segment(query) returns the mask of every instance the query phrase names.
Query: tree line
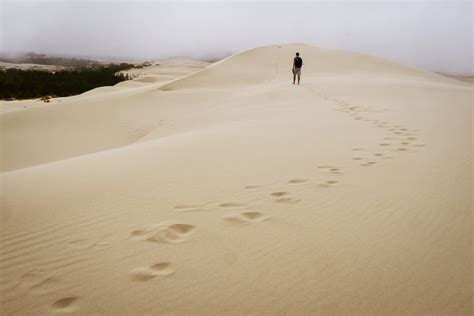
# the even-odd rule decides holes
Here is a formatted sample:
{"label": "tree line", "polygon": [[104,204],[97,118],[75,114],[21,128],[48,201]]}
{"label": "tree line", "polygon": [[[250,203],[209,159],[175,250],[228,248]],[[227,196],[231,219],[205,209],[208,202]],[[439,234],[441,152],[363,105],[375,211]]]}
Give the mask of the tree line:
{"label": "tree line", "polygon": [[47,65],[53,65],[67,67],[87,67],[100,65],[100,62],[88,59],[78,58],[59,57],[55,56],[49,56],[45,54],[39,54],[32,52],[28,53],[13,56],[9,56],[0,54],[0,61],[4,62],[15,63],[27,63]]}
{"label": "tree line", "polygon": [[12,69],[0,70],[0,99],[6,100],[36,98],[47,96],[56,96],[60,97],[76,95],[101,86],[111,86],[123,81],[131,79],[127,74],[119,73],[120,71],[132,68],[133,64],[122,63],[120,64],[112,64],[104,66],[100,66],[71,69],[55,72],[49,72],[38,70],[26,70]]}

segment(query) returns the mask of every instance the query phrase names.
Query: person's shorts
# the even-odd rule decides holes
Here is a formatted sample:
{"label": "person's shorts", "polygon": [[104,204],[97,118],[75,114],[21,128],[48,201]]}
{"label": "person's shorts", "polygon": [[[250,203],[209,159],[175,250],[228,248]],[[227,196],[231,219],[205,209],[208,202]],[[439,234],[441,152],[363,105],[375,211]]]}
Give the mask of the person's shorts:
{"label": "person's shorts", "polygon": [[293,74],[296,75],[301,75],[301,68],[293,68]]}

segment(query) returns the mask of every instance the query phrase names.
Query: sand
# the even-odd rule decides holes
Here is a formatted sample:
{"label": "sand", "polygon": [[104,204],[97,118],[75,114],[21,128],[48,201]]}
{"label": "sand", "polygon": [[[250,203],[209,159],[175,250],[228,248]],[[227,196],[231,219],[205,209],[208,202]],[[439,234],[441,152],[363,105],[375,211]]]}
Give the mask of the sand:
{"label": "sand", "polygon": [[25,70],[35,70],[44,71],[55,72],[65,70],[66,68],[62,66],[54,65],[35,64],[31,63],[18,63],[0,62],[0,70],[12,69]]}
{"label": "sand", "polygon": [[[124,83],[101,92],[93,91],[61,102],[0,114],[2,141],[1,276],[1,306],[3,314],[52,314],[56,313],[122,315],[156,314],[197,315],[287,314],[362,315],[472,315],[472,105],[473,87],[466,83],[371,56],[298,44],[265,46],[243,52],[172,82],[144,81],[134,89]],[[291,64],[295,51],[299,51],[304,61],[301,86],[291,84]]]}
{"label": "sand", "polygon": [[[141,68],[135,68],[120,72],[126,74],[134,79],[121,82],[114,86],[99,87],[77,96],[65,97],[58,97],[50,99],[47,105],[59,103],[66,101],[74,100],[74,102],[81,102],[85,100],[84,96],[92,96],[99,95],[103,96],[107,93],[111,93],[124,92],[129,90],[125,88],[141,88],[137,91],[153,90],[158,86],[149,84],[155,83],[160,85],[191,74],[208,66],[207,62],[183,58],[173,58],[154,64],[155,65]],[[2,113],[42,106],[46,103],[39,99],[31,99],[8,101],[0,100],[0,113]],[[11,68],[15,68],[25,70],[31,64],[10,64]],[[38,66],[44,66],[44,71],[55,71],[57,67],[64,68],[59,66],[43,65]],[[102,61],[102,63],[107,64],[111,62]],[[90,100],[84,102],[89,104]]]}
{"label": "sand", "polygon": [[474,85],[474,77],[472,76],[447,76],[449,77],[457,80],[466,82]]}

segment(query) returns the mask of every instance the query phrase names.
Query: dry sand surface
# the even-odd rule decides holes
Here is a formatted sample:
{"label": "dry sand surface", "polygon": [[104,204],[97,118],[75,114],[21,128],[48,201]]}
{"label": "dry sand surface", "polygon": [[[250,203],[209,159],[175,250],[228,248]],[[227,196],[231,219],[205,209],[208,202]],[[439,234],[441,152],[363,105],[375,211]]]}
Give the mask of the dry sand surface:
{"label": "dry sand surface", "polygon": [[474,77],[470,76],[448,76],[448,77],[461,81],[467,82],[474,85]]}
{"label": "dry sand surface", "polygon": [[[162,84],[193,73],[207,67],[209,63],[202,61],[198,61],[182,58],[173,58],[156,65],[142,68],[137,68],[121,72],[128,74],[134,78],[133,80],[125,81],[113,86],[100,87],[84,93],[78,96],[62,97],[50,99],[50,104],[60,103],[64,101],[73,99],[76,101],[90,103],[85,100],[84,96],[97,95],[104,96],[105,93],[125,92],[129,88],[141,88],[137,91],[143,91],[156,89],[156,85],[149,85],[152,83]],[[0,100],[0,113],[26,109],[33,107],[38,107],[46,104],[39,99],[32,99],[8,101]],[[52,71],[64,69],[64,67],[47,65],[36,65],[43,66],[45,71]],[[10,64],[10,68],[29,69],[28,66],[33,64]],[[103,61],[104,64],[111,63]],[[5,63],[0,63],[0,67]],[[54,68],[59,67],[59,69]]]}
{"label": "dry sand surface", "polygon": [[[188,76],[168,83],[145,79],[140,83],[127,82],[54,103],[0,114],[2,138],[1,257],[1,314],[45,314],[54,313],[128,315],[150,314],[205,315],[241,314],[402,315],[472,315],[472,105],[473,86],[462,82],[366,55],[294,44],[256,48],[231,57]],[[299,51],[304,61],[301,86],[291,84],[291,65],[295,51]]]}
{"label": "dry sand surface", "polygon": [[7,69],[31,70],[55,71],[61,71],[65,69],[66,68],[62,66],[52,65],[35,64],[27,63],[16,63],[0,62],[0,70]]}

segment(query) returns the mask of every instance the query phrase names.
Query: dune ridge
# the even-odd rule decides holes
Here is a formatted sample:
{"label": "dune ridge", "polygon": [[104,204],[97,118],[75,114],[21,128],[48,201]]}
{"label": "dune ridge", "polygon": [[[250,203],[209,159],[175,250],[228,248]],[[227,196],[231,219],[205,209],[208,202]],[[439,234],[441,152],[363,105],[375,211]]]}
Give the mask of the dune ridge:
{"label": "dune ridge", "polygon": [[[167,82],[148,80],[78,96],[55,104],[0,114],[2,141],[2,169],[0,255],[2,312],[8,314],[68,313],[75,314],[333,314],[472,314],[472,89],[471,85],[366,55],[319,48],[301,44],[262,46],[233,56],[184,77]],[[291,84],[291,65],[294,52],[299,51],[304,61],[301,86]]]}

